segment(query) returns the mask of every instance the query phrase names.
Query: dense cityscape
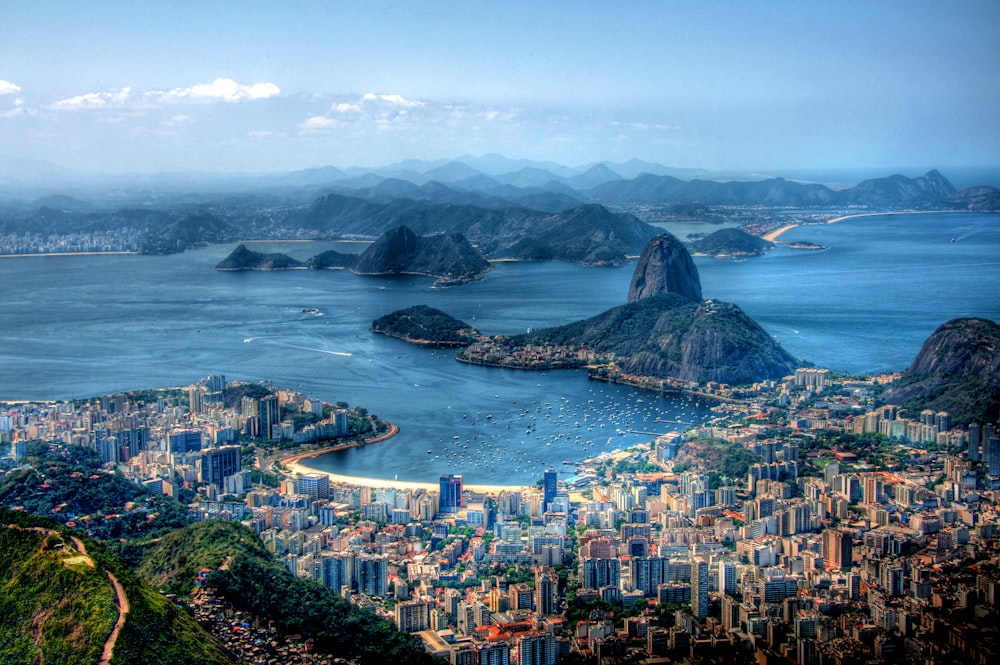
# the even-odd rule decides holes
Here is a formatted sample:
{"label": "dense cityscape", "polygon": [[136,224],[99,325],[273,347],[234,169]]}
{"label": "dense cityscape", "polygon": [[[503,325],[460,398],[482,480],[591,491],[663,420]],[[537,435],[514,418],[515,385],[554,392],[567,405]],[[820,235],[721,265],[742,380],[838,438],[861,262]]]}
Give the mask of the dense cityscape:
{"label": "dense cityscape", "polygon": [[[803,368],[786,378],[734,390],[721,384],[698,386],[698,394],[720,397],[717,419],[557,469],[541,469],[535,488],[464,486],[461,474],[444,474],[434,483],[352,482],[307,469],[288,457],[356,445],[391,435],[393,426],[345,404],[325,404],[300,393],[211,376],[189,387],[110,395],[83,402],[8,403],[0,413],[0,437],[9,453],[2,463],[7,473],[27,464],[33,444],[93,449],[104,464],[104,471],[187,503],[189,521],[220,520],[242,523],[296,577],[313,581],[421,639],[427,652],[452,663],[659,662],[771,662],[787,658],[799,663],[919,662],[932,659],[986,661],[996,654],[998,495],[1000,484],[1000,436],[993,424],[953,423],[947,412],[906,413],[894,406],[875,407],[880,389],[896,377],[840,378],[823,369]],[[265,626],[238,628],[208,587],[194,594],[191,611],[237,654],[254,663],[276,653],[286,662],[321,662],[294,639],[273,640]],[[56,512],[52,517],[82,531],[126,515],[75,515]],[[202,587],[207,571],[190,585]]]}

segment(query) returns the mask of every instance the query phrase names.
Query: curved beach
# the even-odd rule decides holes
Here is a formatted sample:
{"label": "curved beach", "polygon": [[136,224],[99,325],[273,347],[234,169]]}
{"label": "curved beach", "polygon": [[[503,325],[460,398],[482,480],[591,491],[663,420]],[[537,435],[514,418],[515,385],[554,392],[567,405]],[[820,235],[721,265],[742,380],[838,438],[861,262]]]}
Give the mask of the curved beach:
{"label": "curved beach", "polygon": [[[930,214],[937,214],[959,212],[968,212],[966,211],[946,210],[942,211],[938,210],[933,211],[929,210],[923,211],[917,211],[909,210],[907,211],[873,212],[845,215],[830,219],[822,223],[827,224],[831,224],[842,221],[855,218],[874,216],[895,215]],[[780,236],[791,229],[804,225],[812,225],[808,224],[793,223],[781,227],[765,234],[761,238],[770,242],[774,242]]]}
{"label": "curved beach", "polygon": [[[380,488],[391,487],[401,489],[437,491],[440,485],[435,482],[425,482],[393,480],[368,477],[340,475],[309,466],[303,461],[354,447],[381,442],[393,437],[399,430],[398,426],[390,423],[390,430],[385,434],[366,440],[362,443],[353,442],[297,454],[276,460],[275,466],[280,472],[284,466],[283,474],[291,478],[299,475],[320,473],[329,477],[330,482],[363,487]],[[490,494],[498,494],[503,491],[518,491],[527,487],[522,485],[472,484],[463,485],[464,489]]]}

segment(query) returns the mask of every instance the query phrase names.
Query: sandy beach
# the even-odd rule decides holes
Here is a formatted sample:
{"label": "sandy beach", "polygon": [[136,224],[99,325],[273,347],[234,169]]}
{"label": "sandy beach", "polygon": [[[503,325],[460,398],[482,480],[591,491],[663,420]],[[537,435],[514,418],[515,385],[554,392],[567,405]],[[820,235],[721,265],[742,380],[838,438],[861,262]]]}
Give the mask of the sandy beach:
{"label": "sandy beach", "polygon": [[[948,213],[953,212],[967,212],[950,210],[942,211],[910,211],[878,212],[860,213],[841,216],[827,220],[821,223],[831,224],[850,219],[864,217],[890,215],[934,214]],[[786,225],[781,227],[761,236],[766,241],[773,242],[780,236],[789,230],[800,226],[801,224],[796,223]]]}
{"label": "sandy beach", "polygon": [[[439,491],[438,482],[426,482],[406,481],[342,475],[333,473],[311,467],[304,461],[326,454],[353,447],[358,447],[358,443],[350,443],[293,455],[289,457],[277,460],[276,465],[285,469],[285,475],[294,478],[295,476],[313,473],[320,473],[329,477],[331,482],[356,486],[376,488],[384,488],[389,487],[401,489]],[[488,494],[498,494],[503,491],[518,491],[527,486],[520,485],[503,485],[463,484],[463,488]],[[390,431],[382,436],[365,441],[363,445],[374,444],[389,439],[399,431],[398,426],[392,425]]]}

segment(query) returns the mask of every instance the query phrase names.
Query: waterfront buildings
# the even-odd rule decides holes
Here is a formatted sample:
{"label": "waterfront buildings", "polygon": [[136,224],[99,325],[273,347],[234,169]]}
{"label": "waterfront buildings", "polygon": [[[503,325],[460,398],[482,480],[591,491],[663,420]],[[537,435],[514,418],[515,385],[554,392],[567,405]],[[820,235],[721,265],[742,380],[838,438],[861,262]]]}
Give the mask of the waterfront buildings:
{"label": "waterfront buildings", "polygon": [[453,513],[458,511],[462,506],[462,476],[455,474],[442,474],[439,483],[439,512],[444,513]]}
{"label": "waterfront buildings", "polygon": [[[430,649],[457,663],[552,662],[571,650],[592,661],[650,655],[682,660],[711,654],[731,660],[829,662],[960,660],[987,661],[996,651],[995,626],[1000,595],[999,497],[991,471],[993,425],[962,428],[936,412],[909,419],[902,409],[874,408],[862,383],[828,392],[820,385],[796,386],[793,378],[755,389],[755,400],[731,405],[731,415],[662,441],[602,455],[580,464],[560,493],[552,469],[540,469],[540,488],[507,489],[494,495],[471,491],[457,474],[443,474],[431,489],[354,486],[311,473],[285,479],[278,488],[252,486],[231,442],[254,416],[207,399],[208,385],[200,392],[201,412],[190,413],[166,400],[147,408],[110,396],[97,404],[12,408],[0,412],[0,437],[8,466],[24,463],[26,438],[107,450],[109,468],[160,492],[181,481],[196,490],[191,517],[241,520],[294,576],[315,581],[352,602],[377,612],[424,639]],[[742,455],[748,472],[727,478],[699,467],[698,455]],[[327,409],[287,394],[278,398],[284,410],[321,419]],[[204,449],[171,452],[171,433],[201,432]],[[927,448],[913,441],[873,439],[898,429],[928,440]],[[134,451],[126,433],[146,430],[146,443]],[[260,414],[261,399],[247,400],[246,412]]]}

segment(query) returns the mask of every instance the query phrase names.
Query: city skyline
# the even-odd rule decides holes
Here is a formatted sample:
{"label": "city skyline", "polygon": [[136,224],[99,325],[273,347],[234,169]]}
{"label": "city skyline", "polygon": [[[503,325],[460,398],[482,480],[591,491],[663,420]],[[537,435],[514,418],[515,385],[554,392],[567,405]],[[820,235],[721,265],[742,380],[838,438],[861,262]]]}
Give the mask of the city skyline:
{"label": "city skyline", "polygon": [[991,28],[1000,16],[997,5],[969,0],[956,7],[923,2],[818,6],[784,2],[761,5],[639,3],[622,8],[604,4],[489,5],[446,3],[309,5],[289,11],[260,3],[80,6],[57,1],[5,7],[6,35],[0,47],[0,159],[9,169],[38,160],[85,172],[237,171],[272,172],[326,164],[374,166],[409,158],[436,159],[492,153],[572,165],[637,158],[679,167],[717,171],[803,169],[882,169],[993,165],[1000,150],[1000,80],[994,66],[1000,52]]}

